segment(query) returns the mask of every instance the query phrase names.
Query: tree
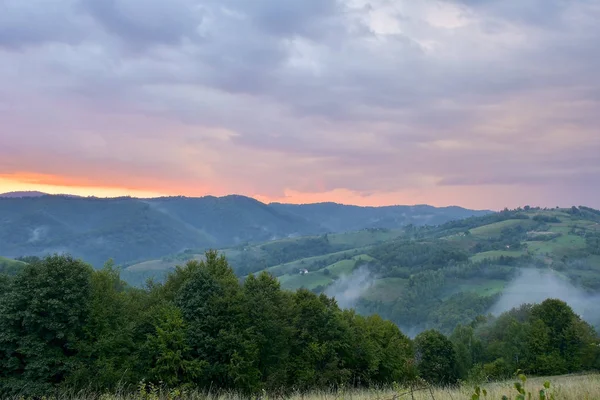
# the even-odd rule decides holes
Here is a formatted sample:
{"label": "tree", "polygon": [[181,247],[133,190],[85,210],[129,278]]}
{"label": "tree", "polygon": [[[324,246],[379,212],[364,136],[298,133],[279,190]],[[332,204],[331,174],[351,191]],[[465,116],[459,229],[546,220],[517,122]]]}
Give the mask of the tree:
{"label": "tree", "polygon": [[405,382],[413,378],[414,373],[411,362],[414,356],[413,344],[407,336],[403,334],[397,326],[391,322],[383,319],[377,315],[373,315],[365,318],[366,337],[361,340],[365,343],[370,343],[376,355],[374,365],[374,369],[371,373],[370,379],[365,383],[380,384],[391,384],[394,382]]}
{"label": "tree", "polygon": [[278,390],[285,386],[288,378],[289,344],[294,332],[290,324],[291,308],[291,296],[281,290],[278,280],[264,271],[256,277],[252,274],[245,280],[243,288],[244,294],[244,302],[248,320],[252,325],[250,334],[252,343],[256,345],[258,351],[256,365],[260,373],[263,384],[268,390]]}
{"label": "tree", "polygon": [[435,330],[426,330],[415,337],[415,357],[416,363],[420,376],[428,382],[433,384],[442,385],[454,384],[457,380],[457,363],[455,351],[452,342],[442,334]]}
{"label": "tree", "polygon": [[450,338],[454,346],[456,357],[458,378],[466,379],[469,373],[475,364],[482,360],[483,347],[481,341],[476,336],[474,326],[466,325],[459,325],[454,330]]}
{"label": "tree", "polygon": [[[206,387],[212,386],[217,389],[235,389],[245,392],[253,392],[259,386],[260,374],[254,362],[257,352],[256,345],[252,343],[249,337],[249,324],[244,315],[244,299],[238,280],[223,256],[219,257],[215,251],[208,251],[204,261],[189,261],[184,270],[187,279],[182,281],[175,297],[175,304],[180,308],[187,327],[187,336],[192,356],[207,363],[201,378],[197,383]],[[170,283],[168,279],[166,285]]]}
{"label": "tree", "polygon": [[329,298],[323,294],[317,295],[305,289],[300,289],[293,295],[292,324],[295,334],[290,345],[290,386],[294,385],[303,390],[336,386],[349,382],[351,375],[351,370],[345,365],[344,360],[350,358],[351,350],[353,345],[351,332],[347,320],[344,320],[341,311],[334,300]]}
{"label": "tree", "polygon": [[141,347],[150,328],[144,329],[144,324],[149,324],[149,314],[154,310],[149,301],[150,293],[143,290],[129,287],[120,277],[120,272],[110,259],[103,268],[92,273],[88,317],[83,328],[83,336],[77,345],[78,353],[76,366],[67,380],[67,384],[76,387],[91,387],[101,389],[115,389],[117,384],[129,383],[134,384],[144,376],[145,368],[136,363],[137,353]]}
{"label": "tree", "polygon": [[84,335],[84,329],[89,313],[92,267],[67,255],[55,255],[46,257],[43,261],[26,266],[15,276],[9,295],[3,296],[0,308],[0,351],[3,355],[1,368],[3,380],[0,384],[0,393],[5,395],[17,392],[28,395],[45,394],[51,392],[53,386],[62,382],[72,370],[77,352],[77,345]]}
{"label": "tree", "polygon": [[554,360],[560,359],[561,363],[553,362],[557,367],[555,373],[572,372],[591,367],[593,357],[589,357],[590,352],[594,353],[594,346],[596,334],[592,327],[579,317],[566,302],[558,299],[548,299],[543,302],[532,307],[531,312],[531,317],[534,323],[538,321],[546,327],[547,335],[547,348],[538,350],[537,354],[541,357],[544,353],[555,352]]}
{"label": "tree", "polygon": [[148,335],[143,347],[144,360],[147,366],[149,379],[155,383],[163,382],[169,387],[175,387],[185,384],[192,384],[197,381],[209,364],[204,360],[194,358],[191,353],[192,349],[187,339],[187,327],[181,313],[180,309],[171,304],[166,304],[154,309],[154,332]]}

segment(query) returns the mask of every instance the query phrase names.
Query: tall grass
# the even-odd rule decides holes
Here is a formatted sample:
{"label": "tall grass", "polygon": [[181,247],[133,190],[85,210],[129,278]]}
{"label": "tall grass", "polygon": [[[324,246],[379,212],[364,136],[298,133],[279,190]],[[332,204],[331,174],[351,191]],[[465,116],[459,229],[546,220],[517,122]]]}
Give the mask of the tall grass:
{"label": "tall grass", "polygon": [[[398,387],[393,390],[354,390],[320,391],[309,394],[298,393],[283,397],[273,397],[266,394],[254,397],[250,400],[401,400],[474,400],[475,386],[466,384],[458,388],[437,388],[421,387],[417,389],[413,389]],[[141,386],[137,391],[128,393],[124,391],[111,394],[100,394],[83,391],[75,393],[64,393],[56,397],[50,397],[41,400],[249,400],[234,393],[207,393],[196,391],[175,390],[165,391],[155,387]],[[549,378],[530,378],[525,384],[525,392],[531,392],[533,399],[539,399],[539,391],[544,389],[544,383],[550,381],[550,388],[547,392],[547,399],[564,400],[600,400],[600,374],[590,374],[588,375],[568,375]],[[480,399],[499,400],[505,398],[511,400],[519,399],[519,393],[515,387],[517,379],[480,385]],[[22,396],[6,400],[28,400]],[[485,389],[486,397],[482,396]]]}

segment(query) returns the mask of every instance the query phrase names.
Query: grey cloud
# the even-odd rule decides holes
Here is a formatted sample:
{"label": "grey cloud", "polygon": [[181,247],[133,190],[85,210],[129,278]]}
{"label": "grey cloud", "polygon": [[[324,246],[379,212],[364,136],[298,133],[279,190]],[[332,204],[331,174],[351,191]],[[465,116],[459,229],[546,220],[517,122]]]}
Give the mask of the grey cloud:
{"label": "grey cloud", "polygon": [[[519,23],[532,24],[551,28],[563,22],[564,13],[574,2],[570,0],[539,0],[517,1],[489,0],[449,0],[464,4],[478,11],[482,11],[493,18],[499,18],[514,23]],[[587,2],[588,0],[579,0],[579,2]]]}
{"label": "grey cloud", "polygon": [[556,171],[550,171],[547,173],[541,173],[534,171],[529,171],[525,174],[513,175],[509,174],[495,173],[494,175],[470,176],[465,175],[461,176],[450,176],[443,179],[438,184],[442,186],[462,186],[501,185],[505,185],[518,186],[525,185],[529,186],[534,185],[540,185],[545,186],[554,184],[558,185],[567,186],[581,184],[593,185],[597,181],[599,172],[582,172],[572,171],[565,173],[559,173]]}
{"label": "grey cloud", "polygon": [[[369,8],[352,8],[346,3],[322,0],[198,1],[85,0],[79,5],[63,0],[54,15],[40,1],[36,27],[20,23],[28,14],[0,14],[0,32],[15,32],[0,37],[14,44],[39,41],[67,43],[29,50],[23,54],[0,53],[1,71],[19,71],[8,75],[10,82],[0,82],[0,101],[14,99],[16,91],[67,104],[80,104],[97,116],[74,127],[44,115],[43,103],[35,111],[48,127],[35,132],[78,132],[82,135],[103,125],[104,115],[151,115],[202,129],[226,129],[237,135],[223,142],[204,140],[199,144],[255,161],[248,164],[245,180],[252,179],[253,170],[265,175],[277,160],[280,176],[268,180],[269,190],[288,187],[314,188],[314,175],[324,175],[319,187],[379,191],[408,187],[418,175],[440,176],[444,185],[474,182],[473,171],[496,176],[495,184],[524,176],[518,182],[540,181],[532,171],[584,164],[575,156],[596,144],[582,143],[569,147],[569,156],[560,157],[561,147],[552,141],[559,130],[572,131],[573,139],[588,136],[598,120],[594,107],[600,87],[596,72],[600,59],[593,51],[600,35],[595,12],[583,13],[591,5],[588,1],[554,2],[547,9],[537,1],[531,3],[542,15],[555,14],[543,22],[558,29],[534,29],[523,22],[537,23],[518,0],[461,3],[475,16],[475,20],[454,28],[436,27],[413,1],[403,3],[410,18],[393,15],[390,24],[399,23],[400,31],[382,34],[357,14]],[[171,132],[168,123],[163,130],[148,131],[135,125],[122,131],[131,136],[156,137]],[[215,171],[234,179],[239,165],[224,160],[216,162]],[[570,172],[574,182],[578,174],[589,174],[596,165],[590,152],[584,169]],[[466,144],[465,148],[435,148],[438,140]],[[25,95],[13,101],[25,116],[29,106]],[[394,2],[370,1],[372,11]],[[534,116],[533,111],[549,107],[556,111]],[[585,97],[591,103],[587,107],[571,106]],[[85,34],[72,35],[86,23],[90,25]],[[533,115],[515,117],[530,105]],[[78,148],[73,142],[65,144],[66,153]],[[494,20],[501,30],[484,30]],[[519,24],[509,23],[512,14],[519,15]],[[185,135],[202,137],[200,133],[186,131]],[[96,134],[110,136],[110,128]],[[531,102],[511,103],[523,97]],[[549,177],[543,184],[555,185]],[[124,122],[114,121],[115,130]],[[565,19],[555,9],[564,10]]]}
{"label": "grey cloud", "polygon": [[243,0],[228,0],[221,3],[226,7],[230,7],[241,12],[250,17],[259,29],[276,36],[292,37],[298,35],[309,38],[318,39],[327,34],[329,29],[342,29],[343,25],[337,25],[335,21],[344,9],[343,2],[336,0],[277,1],[267,0],[261,0],[250,2]]}
{"label": "grey cloud", "polygon": [[82,0],[81,8],[85,10],[105,29],[112,34],[116,35],[128,44],[136,45],[143,44],[177,44],[186,38],[194,40],[199,38],[197,30],[202,22],[203,11],[195,0],[172,0],[168,1],[158,0]]}
{"label": "grey cloud", "polygon": [[50,3],[43,0],[22,1],[18,0],[5,0],[0,3],[0,48],[15,50],[25,47],[56,41],[72,44],[80,43],[85,36],[85,17],[72,11],[76,0],[63,0]]}

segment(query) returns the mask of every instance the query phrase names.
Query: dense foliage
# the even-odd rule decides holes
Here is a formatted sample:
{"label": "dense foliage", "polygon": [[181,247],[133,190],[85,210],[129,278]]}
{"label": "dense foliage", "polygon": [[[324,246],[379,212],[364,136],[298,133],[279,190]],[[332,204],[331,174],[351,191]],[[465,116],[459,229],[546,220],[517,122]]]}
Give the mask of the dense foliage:
{"label": "dense foliage", "polygon": [[496,317],[480,317],[468,325],[457,327],[451,336],[457,356],[457,367],[460,375],[482,376],[488,379],[499,379],[511,377],[517,369],[536,375],[556,375],[600,368],[600,344],[597,334],[593,328],[572,311],[566,303],[555,299],[549,299],[539,304],[532,305],[527,304]]}
{"label": "dense foliage", "polygon": [[363,317],[350,310],[341,311],[333,299],[304,290],[294,293],[281,290],[277,280],[265,273],[249,277],[241,284],[225,259],[214,252],[207,252],[205,261],[192,261],[170,274],[163,284],[151,284],[142,289],[129,287],[120,280],[118,271],[109,263],[99,271],[72,257],[55,255],[25,266],[16,276],[6,279],[0,302],[0,395],[49,393],[55,389],[67,387],[86,388],[91,385],[93,390],[113,390],[122,385],[135,385],[142,381],[165,384],[172,387],[185,385],[214,390],[227,389],[248,393],[297,389],[304,390],[342,385],[384,385],[405,380],[413,354],[412,342],[395,325],[376,316]]}
{"label": "dense foliage", "polygon": [[517,368],[531,374],[556,374],[600,368],[600,343],[594,330],[560,300],[548,300],[538,305],[526,305],[497,317],[479,316],[470,323],[457,327],[449,338],[435,330],[424,331],[411,341],[396,325],[377,316],[361,316],[352,310],[341,310],[332,298],[303,289],[294,292],[281,290],[279,282],[269,274],[250,275],[242,283],[222,255],[210,250],[203,261],[191,261],[170,273],[164,283],[150,283],[144,288],[132,288],[121,280],[118,271],[110,261],[100,271],[79,260],[66,255],[53,255],[40,260],[33,259],[13,276],[3,275],[0,299],[0,395],[40,395],[67,388],[90,389],[101,392],[136,386],[141,382],[170,387],[190,387],[202,390],[232,390],[245,394],[341,387],[373,387],[414,382],[416,376],[439,385],[455,384],[459,379],[479,377],[499,378],[511,375]]}

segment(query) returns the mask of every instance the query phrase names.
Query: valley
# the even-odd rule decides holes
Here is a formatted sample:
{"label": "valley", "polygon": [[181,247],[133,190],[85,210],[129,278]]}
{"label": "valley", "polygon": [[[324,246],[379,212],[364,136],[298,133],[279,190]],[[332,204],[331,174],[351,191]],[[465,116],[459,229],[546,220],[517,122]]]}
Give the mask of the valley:
{"label": "valley", "polygon": [[[525,274],[576,288],[579,297],[600,292],[600,211],[585,207],[546,209],[527,207],[497,212],[467,210],[454,207],[407,206],[368,208],[325,203],[300,206],[277,204],[267,205],[238,195],[221,198],[168,198],[145,200],[126,198],[113,199],[79,198],[41,195],[33,198],[0,198],[0,218],[4,221],[0,233],[2,254],[40,257],[54,252],[73,254],[98,268],[110,260],[120,267],[122,279],[134,286],[143,286],[149,279],[161,281],[177,266],[192,260],[202,260],[207,249],[215,248],[226,257],[239,279],[265,272],[277,278],[283,289],[294,291],[302,288],[334,297],[343,308],[350,307],[365,315],[376,313],[394,322],[410,335],[432,328],[449,334],[455,327],[491,310],[501,299],[506,289]],[[18,270],[25,263],[5,257],[0,260],[0,268],[9,273]],[[592,323],[600,324],[600,316],[592,315]]]}
{"label": "valley", "polygon": [[[220,249],[241,278],[264,271],[278,278],[284,289],[295,290],[302,288],[336,297],[345,306],[353,307],[363,314],[377,313],[395,322],[405,330],[416,333],[432,327],[448,333],[459,323],[466,323],[476,316],[486,312],[501,298],[503,291],[524,273],[534,270],[539,280],[547,277],[581,289],[582,293],[600,293],[600,212],[591,208],[543,209],[527,207],[482,216],[447,222],[436,226],[411,226],[395,229],[376,228],[344,233],[292,238],[264,243]],[[135,264],[127,267],[123,276],[137,285],[150,277],[162,277],[166,272],[190,259],[202,259],[202,254],[182,253],[172,257]],[[600,323],[599,316],[594,316],[594,323]]]}
{"label": "valley", "polygon": [[[471,396],[474,390],[463,382],[486,385],[492,393],[508,392],[501,383],[520,369],[535,377],[592,371],[600,366],[597,330],[600,326],[600,211],[586,207],[547,209],[528,207],[492,212],[468,212],[459,218],[428,207],[437,223],[425,224],[417,212],[395,224],[388,222],[403,208],[387,210],[388,220],[363,216],[376,211],[350,208],[357,220],[334,218],[329,204],[329,220],[312,208],[314,220],[298,212],[290,215],[250,201],[250,210],[246,199],[225,199],[223,215],[204,210],[202,219],[186,208],[168,212],[160,206],[124,199],[109,201],[37,197],[40,203],[21,202],[20,214],[4,214],[5,221],[47,222],[46,230],[22,246],[50,240],[49,232],[64,232],[53,239],[81,254],[93,249],[73,239],[73,224],[82,223],[78,236],[92,235],[97,226],[105,226],[102,244],[94,246],[96,258],[133,247],[139,250],[155,242],[157,255],[177,242],[170,229],[188,236],[180,227],[196,231],[212,215],[214,227],[203,229],[201,236],[224,244],[213,249],[190,247],[158,257],[118,263],[109,256],[100,268],[69,252],[50,254],[34,253],[15,258],[0,257],[0,389],[0,394],[53,393],[68,399],[67,388],[90,391],[87,398],[101,392],[124,393],[127,398],[149,398],[151,392],[169,398],[205,389],[242,396],[261,393],[309,396],[321,389],[352,395],[361,390],[381,388],[381,393],[410,393],[416,386],[438,397]],[[254,230],[284,236],[242,241],[225,235]],[[572,387],[573,377],[553,377],[557,391]],[[578,393],[592,393],[598,376],[592,374]],[[252,224],[263,219],[268,222],[266,230]],[[31,229],[16,230],[17,237],[32,233]],[[235,218],[227,215],[233,207],[239,211]],[[28,346],[36,346],[42,351],[31,354]],[[159,243],[164,234],[173,242]],[[338,205],[340,215],[350,211]],[[368,225],[354,231],[343,228]]]}

